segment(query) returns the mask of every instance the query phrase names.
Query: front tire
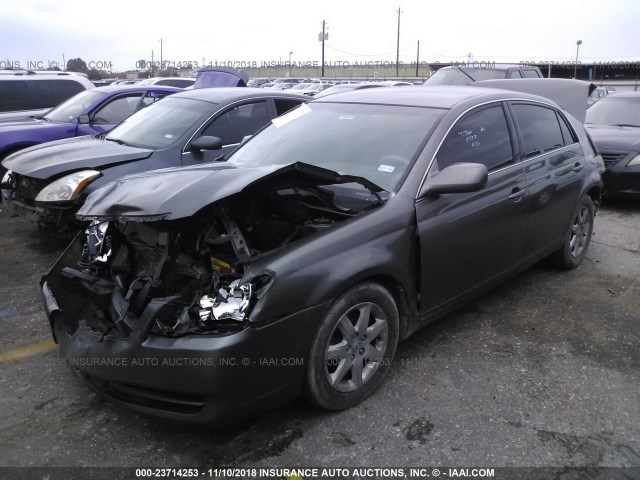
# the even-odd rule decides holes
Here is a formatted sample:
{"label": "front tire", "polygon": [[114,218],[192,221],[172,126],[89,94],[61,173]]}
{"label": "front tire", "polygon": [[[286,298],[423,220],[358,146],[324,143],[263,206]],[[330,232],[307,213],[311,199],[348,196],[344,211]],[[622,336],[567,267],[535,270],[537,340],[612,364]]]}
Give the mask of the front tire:
{"label": "front tire", "polygon": [[572,221],[565,235],[565,239],[561,248],[549,257],[550,262],[555,266],[568,270],[576,268],[582,261],[586,255],[590,242],[592,234],[595,214],[595,208],[592,200],[588,195],[584,195],[581,199],[572,218]]}
{"label": "front tire", "polygon": [[305,397],[317,406],[329,410],[341,410],[354,406],[368,397],[381,385],[391,364],[397,346],[399,330],[399,314],[394,298],[385,288],[375,283],[363,283],[352,288],[339,297],[329,309],[316,334],[309,357],[305,387]]}

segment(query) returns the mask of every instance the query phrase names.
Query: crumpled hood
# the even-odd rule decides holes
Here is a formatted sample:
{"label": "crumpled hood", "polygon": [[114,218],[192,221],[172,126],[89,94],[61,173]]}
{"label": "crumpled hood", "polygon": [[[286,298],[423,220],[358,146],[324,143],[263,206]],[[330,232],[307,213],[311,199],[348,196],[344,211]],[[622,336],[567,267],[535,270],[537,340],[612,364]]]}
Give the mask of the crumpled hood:
{"label": "crumpled hood", "polygon": [[599,150],[603,151],[616,150],[623,150],[640,152],[640,127],[626,127],[602,125],[584,125]]}
{"label": "crumpled hood", "polygon": [[381,188],[363,178],[340,174],[330,170],[298,162],[287,166],[239,167],[232,164],[205,164],[193,167],[164,169],[124,177],[97,190],[89,196],[77,214],[79,220],[89,220],[95,218],[110,220],[118,218],[146,221],[165,219],[170,220],[192,216],[205,206],[249,188],[259,188],[264,185],[275,189],[358,182],[375,192],[381,192]]}
{"label": "crumpled hood", "polygon": [[39,179],[47,179],[67,172],[71,173],[84,168],[99,168],[115,164],[120,164],[147,158],[152,154],[152,150],[120,145],[115,142],[105,141],[92,136],[85,136],[41,144],[18,152],[2,162],[4,167],[21,175]]}

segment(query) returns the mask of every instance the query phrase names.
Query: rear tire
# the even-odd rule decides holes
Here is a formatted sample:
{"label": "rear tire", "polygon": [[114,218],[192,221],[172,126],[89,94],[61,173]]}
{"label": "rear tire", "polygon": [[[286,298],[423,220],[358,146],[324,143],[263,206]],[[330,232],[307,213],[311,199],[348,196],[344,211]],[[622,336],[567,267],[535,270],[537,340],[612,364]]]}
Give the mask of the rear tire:
{"label": "rear tire", "polygon": [[385,288],[375,283],[363,283],[352,288],[339,297],[330,308],[316,333],[309,357],[305,385],[305,396],[309,401],[322,408],[329,410],[341,410],[354,406],[368,397],[381,385],[393,359],[398,341],[399,325],[399,314],[394,298]]}
{"label": "rear tire", "polygon": [[555,266],[567,270],[576,268],[582,261],[586,255],[590,242],[592,234],[595,214],[595,208],[592,200],[588,195],[584,195],[580,200],[572,218],[571,223],[565,235],[565,239],[562,247],[552,254],[549,258],[549,262]]}

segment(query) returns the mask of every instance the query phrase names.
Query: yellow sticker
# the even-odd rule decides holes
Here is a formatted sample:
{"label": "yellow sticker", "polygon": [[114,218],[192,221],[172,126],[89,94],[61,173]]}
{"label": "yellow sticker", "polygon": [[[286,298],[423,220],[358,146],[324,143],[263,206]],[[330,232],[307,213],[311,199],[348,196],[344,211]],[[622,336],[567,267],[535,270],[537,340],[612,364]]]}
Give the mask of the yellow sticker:
{"label": "yellow sticker", "polygon": [[212,270],[213,269],[218,271],[224,268],[225,269],[229,270],[231,269],[231,265],[227,263],[213,257],[211,257]]}

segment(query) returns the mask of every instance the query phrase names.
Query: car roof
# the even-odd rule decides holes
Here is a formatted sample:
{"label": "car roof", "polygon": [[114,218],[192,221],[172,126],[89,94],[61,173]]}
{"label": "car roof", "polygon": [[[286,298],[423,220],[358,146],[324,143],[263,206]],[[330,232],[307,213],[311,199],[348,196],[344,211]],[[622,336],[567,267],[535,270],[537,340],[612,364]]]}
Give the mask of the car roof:
{"label": "car roof", "polygon": [[88,79],[88,75],[83,73],[78,72],[56,71],[50,70],[42,71],[38,71],[22,69],[0,69],[0,75],[5,75],[28,76],[30,77],[35,76],[39,76],[43,75],[48,76],[71,76],[69,75],[82,76]]}
{"label": "car roof", "polygon": [[501,64],[495,63],[485,64],[481,62],[474,62],[478,65],[453,65],[439,68],[441,69],[438,70],[447,69],[478,70],[484,70],[488,69],[495,70],[506,70],[515,68],[518,69],[533,69],[538,67],[534,65],[526,65],[526,66],[515,64]]}
{"label": "car roof", "polygon": [[[611,97],[621,98],[620,97],[636,98],[640,97],[640,92],[634,91],[627,91],[619,92],[621,91],[617,91],[611,93],[604,98]],[[607,87],[603,87],[601,88],[605,88]]]}
{"label": "car roof", "polygon": [[176,87],[165,86],[151,85],[143,85],[143,86],[135,84],[127,85],[121,85],[111,85],[93,88],[92,91],[96,91],[104,93],[125,92],[129,92],[146,91],[151,89],[156,90],[160,90],[174,92],[184,92],[184,89]]}
{"label": "car roof", "polygon": [[29,73],[25,73],[22,71],[10,71],[6,70],[0,73],[0,81],[13,81],[17,80],[22,81],[39,81],[37,82],[48,80],[69,80],[83,85],[85,89],[93,88],[94,84],[85,75],[72,72],[58,72],[54,71],[50,72],[38,73],[33,72]]}
{"label": "car roof", "polygon": [[556,103],[540,96],[512,91],[471,86],[432,86],[430,87],[418,87],[414,88],[396,87],[361,89],[339,93],[314,100],[313,103],[354,103],[411,106],[450,109],[459,103],[472,98],[486,99],[487,101],[503,99],[527,99],[541,101],[552,104]]}
{"label": "car roof", "polygon": [[216,103],[220,103],[232,100],[250,97],[268,97],[297,98],[307,100],[309,98],[303,95],[290,94],[283,91],[279,91],[259,88],[245,87],[221,87],[219,88],[203,88],[188,90],[183,90],[172,96],[175,98],[186,98]]}

